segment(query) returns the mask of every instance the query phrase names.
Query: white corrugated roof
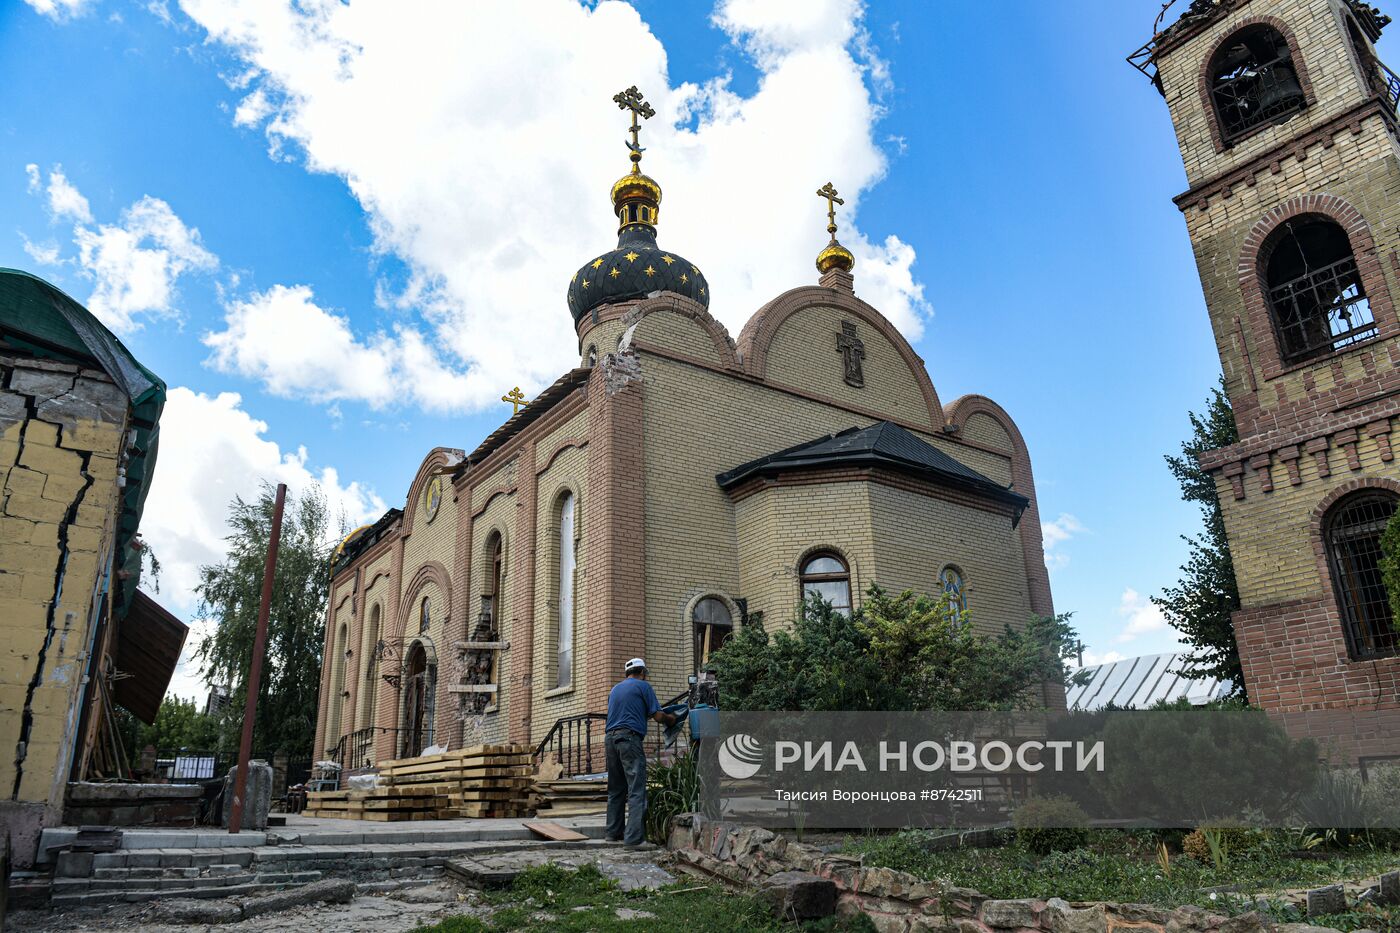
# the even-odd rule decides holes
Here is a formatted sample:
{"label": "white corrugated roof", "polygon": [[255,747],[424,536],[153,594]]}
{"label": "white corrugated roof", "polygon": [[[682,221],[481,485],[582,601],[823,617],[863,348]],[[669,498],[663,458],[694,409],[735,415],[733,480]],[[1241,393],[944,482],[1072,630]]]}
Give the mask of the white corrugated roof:
{"label": "white corrugated roof", "polygon": [[1091,710],[1103,708],[1111,703],[1121,708],[1144,709],[1162,700],[1175,700],[1184,696],[1194,705],[1200,705],[1229,694],[1233,688],[1230,681],[1213,678],[1189,679],[1181,675],[1181,654],[1168,653],[1135,657],[1084,668],[1091,675],[1083,686],[1071,686],[1067,692],[1067,704],[1072,709]]}

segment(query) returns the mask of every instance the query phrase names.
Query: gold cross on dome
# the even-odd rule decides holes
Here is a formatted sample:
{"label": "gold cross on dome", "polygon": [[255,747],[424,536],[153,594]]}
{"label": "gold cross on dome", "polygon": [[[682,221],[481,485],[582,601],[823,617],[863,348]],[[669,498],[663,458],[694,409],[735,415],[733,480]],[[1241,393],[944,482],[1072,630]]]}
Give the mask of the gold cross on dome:
{"label": "gold cross on dome", "polygon": [[635,163],[640,162],[643,149],[639,143],[640,119],[649,119],[655,115],[655,111],[644,98],[635,85],[613,96],[620,109],[631,111],[631,141],[626,144],[631,152],[630,158]]}
{"label": "gold cross on dome", "polygon": [[508,393],[501,397],[501,401],[512,404],[513,408],[513,415],[519,412],[520,408],[529,404],[518,385]]}
{"label": "gold cross on dome", "polygon": [[835,205],[844,205],[844,200],[838,197],[838,192],[831,182],[827,182],[823,187],[816,192],[818,196],[828,200],[828,215],[829,223],[827,229],[834,239],[837,228],[835,220]]}

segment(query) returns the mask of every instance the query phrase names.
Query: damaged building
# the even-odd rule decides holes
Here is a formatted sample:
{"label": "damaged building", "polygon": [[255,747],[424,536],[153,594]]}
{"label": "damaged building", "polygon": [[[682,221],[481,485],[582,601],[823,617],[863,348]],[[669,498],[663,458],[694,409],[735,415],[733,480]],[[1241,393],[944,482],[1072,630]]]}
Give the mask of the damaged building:
{"label": "damaged building", "polygon": [[[426,455],[402,505],[345,539],[333,562],[315,751],[352,769],[442,746],[511,741],[546,746],[601,740],[600,712],[628,657],[646,657],[658,695],[675,696],[736,629],[761,613],[769,630],[789,624],[805,596],[817,592],[840,609],[858,607],[868,586],[946,593],[985,632],[1053,613],[1029,454],[1016,424],[998,404],[978,394],[943,403],[920,356],[884,315],[855,294],[854,256],[836,239],[837,191],[827,184],[830,242],[813,237],[819,281],[788,290],[755,311],[736,338],[712,315],[708,282],[698,265],[656,242],[662,187],[638,168],[642,151],[632,139],[633,167],[610,190],[620,230],[616,247],[589,257],[567,285],[567,306],[578,341],[579,362],[470,451],[441,446]],[[616,97],[620,106],[649,115],[634,88]],[[1063,691],[1048,685],[1046,702],[1063,707]]]}
{"label": "damaged building", "polygon": [[31,863],[41,828],[60,822],[69,781],[123,777],[128,763],[112,722],[118,705],[148,722],[154,719],[182,648],[187,628],[138,589],[143,555],[138,527],[154,466],[165,384],[139,363],[91,313],[55,287],[25,272],[0,268],[0,830],[18,867]]}

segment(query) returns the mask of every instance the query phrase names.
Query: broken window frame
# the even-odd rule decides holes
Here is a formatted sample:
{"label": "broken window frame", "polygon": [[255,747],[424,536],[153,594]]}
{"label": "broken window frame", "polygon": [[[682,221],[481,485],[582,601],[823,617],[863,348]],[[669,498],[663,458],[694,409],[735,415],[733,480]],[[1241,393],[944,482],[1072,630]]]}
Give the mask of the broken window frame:
{"label": "broken window frame", "polygon": [[711,593],[696,601],[691,611],[691,621],[693,632],[695,667],[697,672],[705,669],[713,653],[723,646],[732,636],[735,629],[733,609],[725,599]]}
{"label": "broken window frame", "polygon": [[1355,660],[1366,660],[1400,654],[1400,633],[1393,625],[1391,608],[1379,568],[1380,538],[1397,506],[1397,497],[1388,491],[1369,489],[1346,496],[1331,506],[1323,520],[1323,536],[1331,580],[1350,657]]}
{"label": "broken window frame", "polygon": [[[1287,221],[1276,231],[1277,237],[1261,261],[1261,278],[1278,346],[1280,360],[1285,365],[1297,365],[1343,350],[1378,337],[1379,329],[1350,241],[1342,227],[1329,217],[1314,217]],[[1320,225],[1331,227],[1330,233],[1345,245],[1345,255],[1313,268],[1299,231]],[[1302,273],[1275,281],[1273,266],[1280,250],[1291,241],[1302,261]]]}
{"label": "broken window frame", "polygon": [[[1213,56],[1209,70],[1208,97],[1216,118],[1222,144],[1228,147],[1263,126],[1283,123],[1308,107],[1308,101],[1290,43],[1280,31],[1266,24],[1256,22],[1236,32],[1221,44]],[[1261,99],[1273,92],[1284,94],[1278,99],[1261,105]],[[1239,60],[1236,50],[1242,47],[1250,57]]]}

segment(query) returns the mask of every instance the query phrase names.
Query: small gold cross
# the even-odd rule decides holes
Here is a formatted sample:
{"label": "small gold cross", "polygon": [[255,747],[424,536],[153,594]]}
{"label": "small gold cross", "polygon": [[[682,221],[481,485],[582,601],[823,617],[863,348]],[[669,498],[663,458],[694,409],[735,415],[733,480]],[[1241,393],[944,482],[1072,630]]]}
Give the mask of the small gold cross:
{"label": "small gold cross", "polygon": [[501,401],[512,404],[513,408],[513,415],[519,412],[520,408],[529,404],[518,385],[508,393],[501,397]]}
{"label": "small gold cross", "polygon": [[827,182],[823,187],[816,192],[820,196],[828,201],[828,232],[834,238],[837,228],[835,221],[835,205],[844,205],[844,200],[838,197],[838,192],[831,182]]}

